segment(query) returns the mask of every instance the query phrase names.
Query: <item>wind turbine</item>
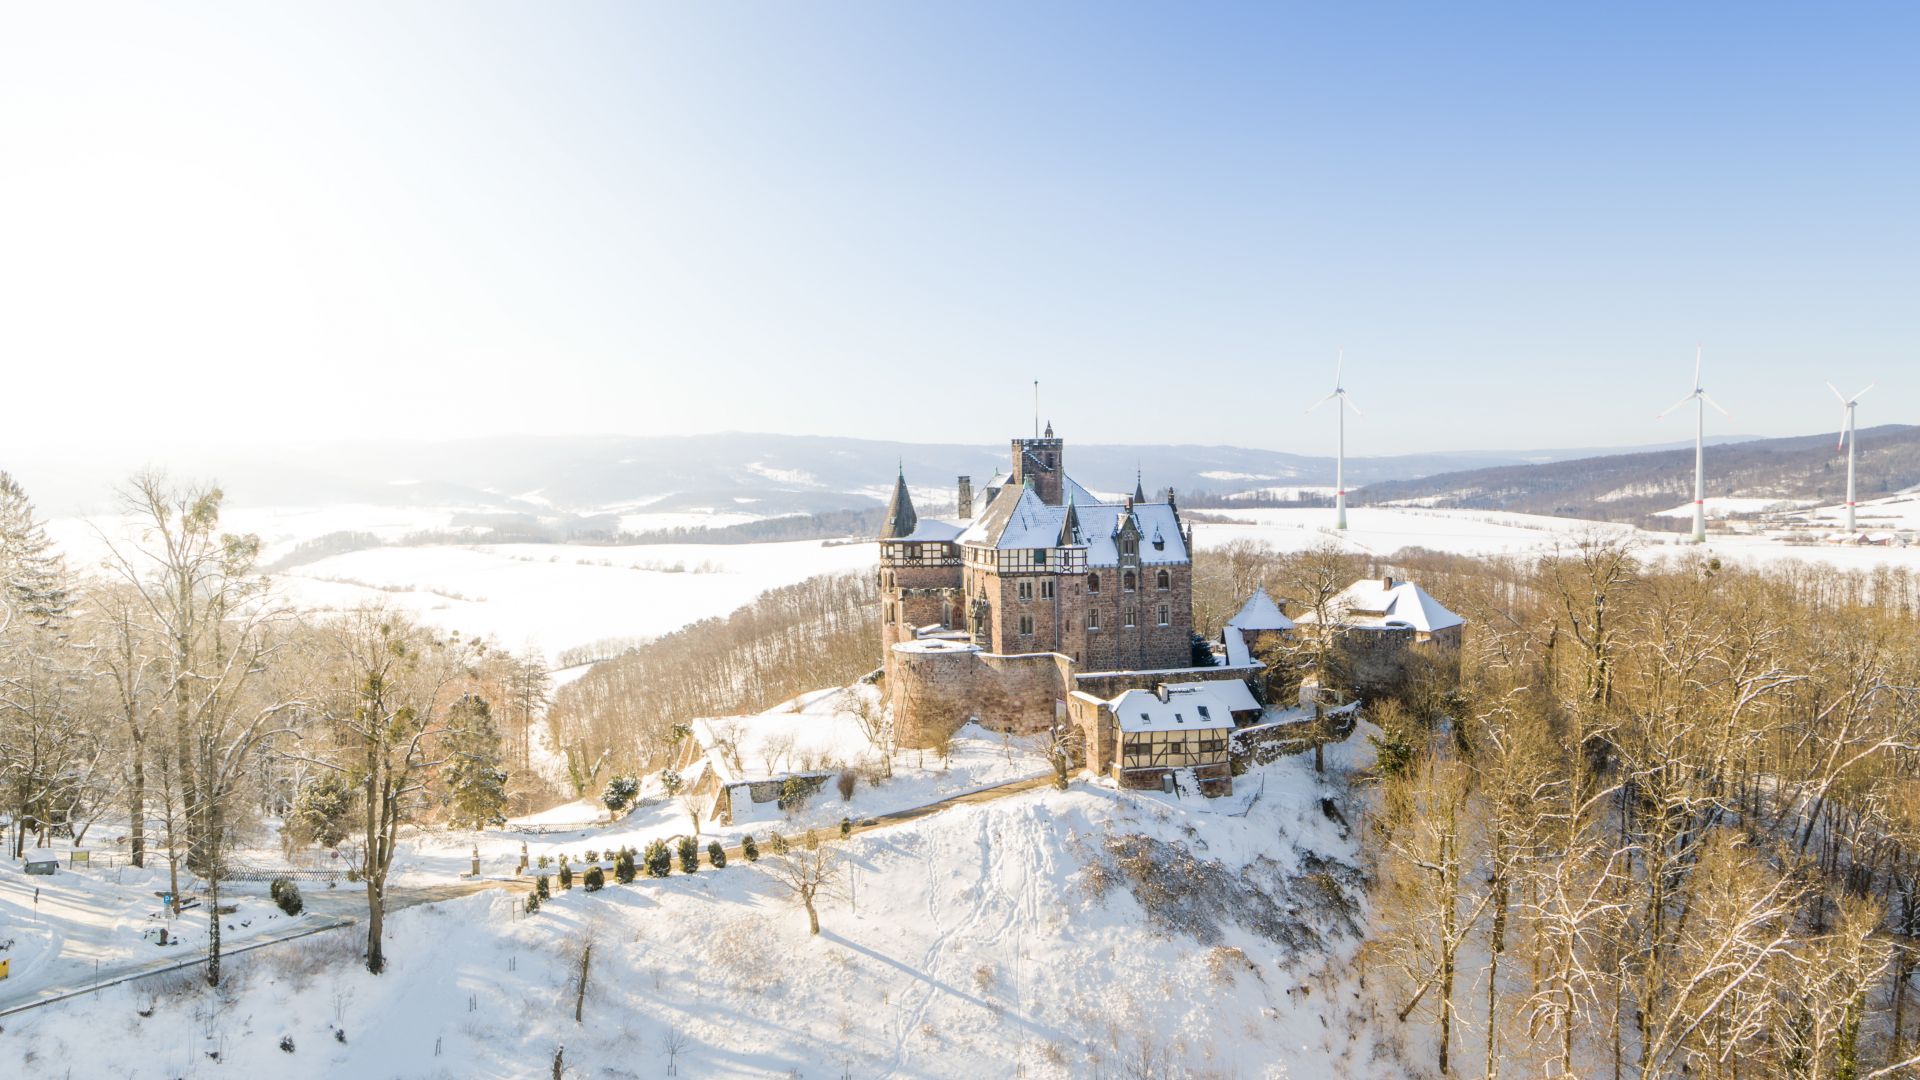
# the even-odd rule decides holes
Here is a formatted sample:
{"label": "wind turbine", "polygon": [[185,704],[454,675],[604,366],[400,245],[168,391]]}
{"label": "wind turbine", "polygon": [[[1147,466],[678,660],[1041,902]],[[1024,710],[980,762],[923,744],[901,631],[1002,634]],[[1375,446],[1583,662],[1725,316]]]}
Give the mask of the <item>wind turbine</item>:
{"label": "wind turbine", "polygon": [[1692,541],[1696,543],[1705,543],[1704,480],[1704,410],[1706,405],[1711,405],[1724,416],[1731,416],[1727,411],[1709,397],[1701,386],[1700,377],[1702,350],[1697,344],[1694,387],[1691,393],[1658,415],[1655,419],[1662,418],[1691,401],[1695,403],[1697,408],[1696,431],[1696,458],[1693,527]]}
{"label": "wind turbine", "polygon": [[1337,365],[1334,391],[1306,410],[1309,414],[1326,403],[1337,399],[1336,410],[1339,421],[1338,450],[1336,460],[1336,529],[1344,531],[1347,527],[1344,481],[1344,424],[1345,410],[1351,408],[1356,415],[1364,415],[1350,400],[1341,380],[1344,363],[1344,349],[1341,348]]}
{"label": "wind turbine", "polygon": [[1855,530],[1855,460],[1856,456],[1855,435],[1855,410],[1857,403],[1875,384],[1871,383],[1850,398],[1844,395],[1829,380],[1826,384],[1842,402],[1844,407],[1843,422],[1836,451],[1843,445],[1847,452],[1846,530],[1851,533]]}

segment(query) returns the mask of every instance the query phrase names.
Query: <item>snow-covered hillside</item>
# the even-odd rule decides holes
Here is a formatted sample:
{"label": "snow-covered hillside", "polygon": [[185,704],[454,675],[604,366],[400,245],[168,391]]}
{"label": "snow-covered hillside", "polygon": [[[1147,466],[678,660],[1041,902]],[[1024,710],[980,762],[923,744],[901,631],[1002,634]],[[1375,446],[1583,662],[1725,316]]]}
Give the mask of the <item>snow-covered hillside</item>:
{"label": "snow-covered hillside", "polygon": [[[1317,778],[1306,760],[1285,760],[1242,776],[1234,796],[1219,800],[1124,792],[1084,782],[966,806],[836,843],[849,886],[821,907],[822,934],[810,938],[802,911],[762,867],[743,865],[559,896],[533,917],[516,914],[517,897],[497,892],[401,912],[391,920],[390,972],[376,978],[355,966],[350,936],[323,935],[236,959],[227,989],[215,996],[180,978],[163,994],[122,987],[8,1018],[9,1050],[51,1070],[84,1061],[88,1076],[549,1076],[562,1047],[568,1077],[662,1076],[673,1060],[687,1077],[1237,1076],[1375,1076],[1377,1047],[1355,1038],[1342,1013],[1358,1004],[1348,968],[1362,914],[1354,837],[1319,805],[1327,795],[1354,813],[1344,776],[1366,752],[1359,736],[1331,752],[1329,775]],[[576,980],[590,942],[584,1000]]]}

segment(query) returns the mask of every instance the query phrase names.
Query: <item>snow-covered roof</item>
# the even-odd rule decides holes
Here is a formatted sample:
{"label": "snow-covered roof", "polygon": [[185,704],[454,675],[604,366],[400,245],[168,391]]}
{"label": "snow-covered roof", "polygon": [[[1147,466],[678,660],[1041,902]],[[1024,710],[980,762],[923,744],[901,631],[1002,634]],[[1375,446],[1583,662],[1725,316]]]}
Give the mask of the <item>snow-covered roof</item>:
{"label": "snow-covered roof", "polygon": [[1258,711],[1263,708],[1254,697],[1246,682],[1239,679],[1228,679],[1189,683],[1167,684],[1168,694],[1185,693],[1197,688],[1204,689],[1231,711]]}
{"label": "snow-covered roof", "polygon": [[31,864],[49,863],[47,862],[57,863],[59,859],[58,853],[54,849],[38,848],[27,851],[24,861]]}
{"label": "snow-covered roof", "polygon": [[1029,486],[1005,487],[959,536],[959,542],[1006,549],[1058,548],[1069,504],[1080,522],[1080,533],[1090,567],[1119,566],[1116,538],[1129,514],[1140,534],[1139,561],[1144,565],[1183,564],[1191,561],[1175,507],[1166,503],[1137,503],[1130,509],[1124,504],[1102,502],[1068,477],[1065,490],[1071,502],[1050,507]]}
{"label": "snow-covered roof", "polygon": [[1245,666],[1253,662],[1250,649],[1246,642],[1241,629],[1229,623],[1222,630],[1222,637],[1226,653],[1227,665],[1232,666]]}
{"label": "snow-covered roof", "polygon": [[1227,625],[1245,630],[1291,630],[1295,624],[1283,613],[1278,605],[1264,589],[1256,589],[1236,615],[1229,619]]}
{"label": "snow-covered roof", "polygon": [[893,646],[896,651],[918,653],[936,653],[978,651],[978,647],[969,641],[946,637],[937,637],[929,636],[899,643]]}
{"label": "snow-covered roof", "polygon": [[[1397,582],[1390,578],[1358,580],[1332,599],[1329,608],[1344,626],[1379,629],[1406,627],[1423,632],[1431,632],[1465,624],[1464,619],[1447,609],[1418,586],[1410,582]],[[1313,612],[1301,615],[1301,622],[1315,622]]]}
{"label": "snow-covered roof", "polygon": [[907,542],[953,542],[964,530],[964,526],[945,521],[921,517],[908,535],[897,537],[886,537],[888,541]]}
{"label": "snow-covered roof", "polygon": [[1213,689],[1217,684],[1201,683],[1166,687],[1168,694],[1165,702],[1153,691],[1135,689],[1124,692],[1110,702],[1120,731],[1131,733],[1233,728],[1232,707]]}

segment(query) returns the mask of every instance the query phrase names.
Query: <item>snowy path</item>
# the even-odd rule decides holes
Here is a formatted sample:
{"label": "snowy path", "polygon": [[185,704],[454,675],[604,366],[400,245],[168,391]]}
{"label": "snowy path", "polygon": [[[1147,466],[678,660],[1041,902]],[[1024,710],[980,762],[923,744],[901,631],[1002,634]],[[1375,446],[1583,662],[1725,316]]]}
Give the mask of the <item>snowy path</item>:
{"label": "snowy path", "polygon": [[[0,1017],[165,972],[201,967],[207,958],[203,949],[135,961],[111,954],[98,943],[99,934],[75,935],[77,942],[60,933],[48,954],[0,985]],[[365,909],[365,893],[361,887],[308,893],[306,913],[281,928],[253,935],[224,947],[223,957],[356,925]],[[521,883],[501,879],[421,887],[395,887],[388,889],[388,912],[458,898],[491,888],[509,888]],[[40,909],[49,926],[97,925],[98,910],[69,896],[43,896]],[[179,921],[192,921],[197,913],[191,911]],[[29,977],[50,973],[55,981]]]}

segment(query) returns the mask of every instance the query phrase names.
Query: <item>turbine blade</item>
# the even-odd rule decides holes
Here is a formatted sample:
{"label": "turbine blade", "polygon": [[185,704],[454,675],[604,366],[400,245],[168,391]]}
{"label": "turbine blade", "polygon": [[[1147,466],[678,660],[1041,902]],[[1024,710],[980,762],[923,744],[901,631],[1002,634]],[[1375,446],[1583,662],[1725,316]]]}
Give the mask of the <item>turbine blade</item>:
{"label": "turbine blade", "polygon": [[1852,400],[1857,401],[1875,386],[1877,382],[1870,383],[1860,391],[1855,394]]}
{"label": "turbine blade", "polygon": [[1694,393],[1690,393],[1668,408],[1657,414],[1655,419],[1662,418],[1692,401],[1698,392]]}
{"label": "turbine blade", "polygon": [[1343,393],[1341,396],[1343,403],[1357,415],[1364,415],[1360,409],[1355,405],[1348,396]]}
{"label": "turbine blade", "polygon": [[1320,399],[1306,409],[1306,413],[1311,413],[1327,402],[1341,396],[1337,391]]}
{"label": "turbine blade", "polygon": [[1836,386],[1829,381],[1824,382],[1838,399],[1845,403],[1849,400],[1838,390]]}
{"label": "turbine blade", "polygon": [[1730,417],[1731,414],[1721,406],[1703,391],[1699,391],[1699,395],[1706,403],[1710,405],[1718,411],[1724,416]]}
{"label": "turbine blade", "polygon": [[1843,407],[1843,417],[1837,437],[1836,446],[1836,453],[1844,448],[1847,434],[1847,421],[1851,412],[1850,408]]}
{"label": "turbine blade", "polygon": [[1341,387],[1341,382],[1344,364],[1344,348],[1340,347],[1336,368],[1335,391],[1337,393]]}
{"label": "turbine blade", "polygon": [[1697,342],[1696,349],[1696,367],[1693,385],[1697,391],[1700,387],[1700,379],[1702,359],[1702,346]]}

